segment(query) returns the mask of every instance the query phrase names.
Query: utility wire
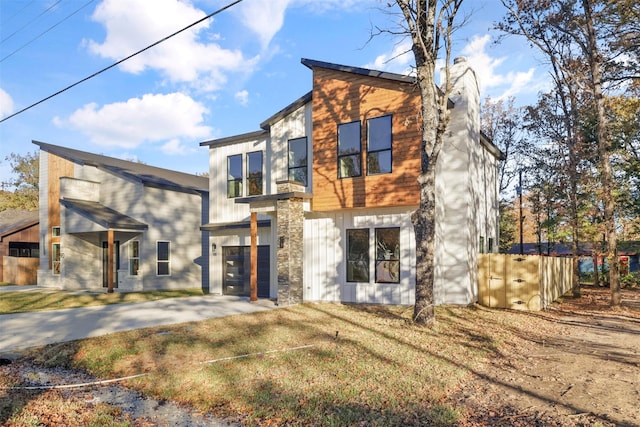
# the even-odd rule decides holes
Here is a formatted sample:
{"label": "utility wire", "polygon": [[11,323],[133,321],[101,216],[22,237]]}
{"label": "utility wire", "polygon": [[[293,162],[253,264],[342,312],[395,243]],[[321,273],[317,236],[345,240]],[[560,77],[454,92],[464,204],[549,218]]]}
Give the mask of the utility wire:
{"label": "utility wire", "polygon": [[58,95],[95,77],[112,68],[142,53],[163,42],[212,17],[222,12],[239,3],[244,0],[236,0],[202,18],[162,39],[157,41],[150,45],[104,68],[68,86],[32,104],[8,116],[1,119],[0,124]]}
{"label": "utility wire", "polygon": [[37,20],[42,16],[48,12],[61,2],[63,0],[59,0],[53,4],[48,8],[42,12],[37,16],[33,19],[25,24],[21,27],[16,30],[8,36],[0,41],[0,43],[3,43],[28,26]]}
{"label": "utility wire", "polygon": [[11,17],[7,18],[6,22],[10,22],[12,19],[18,15],[28,7],[35,2],[35,0],[31,0],[19,10],[12,15]]}
{"label": "utility wire", "polygon": [[9,54],[4,57],[0,59],[0,63],[4,62],[4,61],[29,45],[33,42],[47,33],[68,19],[87,6],[96,0],[89,0],[89,1],[61,20],[34,38]]}

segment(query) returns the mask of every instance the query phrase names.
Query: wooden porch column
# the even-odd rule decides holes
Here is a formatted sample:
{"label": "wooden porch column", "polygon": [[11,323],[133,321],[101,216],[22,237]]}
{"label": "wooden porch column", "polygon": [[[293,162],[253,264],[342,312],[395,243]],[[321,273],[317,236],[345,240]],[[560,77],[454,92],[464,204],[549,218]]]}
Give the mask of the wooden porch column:
{"label": "wooden porch column", "polygon": [[250,233],[251,244],[250,251],[250,262],[251,266],[250,279],[250,301],[257,301],[257,259],[258,255],[257,244],[257,212],[251,212]]}
{"label": "wooden porch column", "polygon": [[114,293],[114,264],[115,260],[114,253],[114,229],[110,229],[106,232],[108,233],[107,240],[107,274],[108,288],[107,293]]}

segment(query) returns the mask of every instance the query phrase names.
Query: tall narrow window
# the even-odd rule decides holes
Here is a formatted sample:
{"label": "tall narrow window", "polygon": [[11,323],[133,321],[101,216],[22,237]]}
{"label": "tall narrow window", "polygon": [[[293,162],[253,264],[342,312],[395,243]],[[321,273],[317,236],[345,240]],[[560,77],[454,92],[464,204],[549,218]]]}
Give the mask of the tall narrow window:
{"label": "tall narrow window", "polygon": [[259,151],[257,152],[252,152],[247,154],[247,178],[248,196],[263,194],[263,153]]}
{"label": "tall narrow window", "polygon": [[484,236],[480,236],[479,241],[479,253],[484,253],[485,251],[485,247]]}
{"label": "tall narrow window", "polygon": [[378,283],[399,283],[400,279],[400,228],[375,228],[376,252],[376,264],[375,281]]}
{"label": "tall narrow window", "polygon": [[165,276],[170,275],[170,242],[166,241],[157,241],[157,276]]}
{"label": "tall narrow window", "polygon": [[344,178],[360,176],[361,172],[361,125],[359,121],[349,122],[351,123],[338,124],[338,174],[339,178]]}
{"label": "tall narrow window", "polygon": [[61,246],[60,243],[53,243],[52,246],[52,270],[54,275],[59,275],[61,271],[61,249],[60,251]]}
{"label": "tall narrow window", "polygon": [[227,193],[229,198],[242,197],[243,170],[242,165],[242,155],[227,156]]}
{"label": "tall narrow window", "polygon": [[307,138],[305,137],[288,140],[288,179],[294,181],[301,182],[306,186],[308,183],[308,169]]}
{"label": "tall narrow window", "polygon": [[347,231],[347,282],[369,282],[369,229],[352,229]]}
{"label": "tall narrow window", "polygon": [[129,275],[138,275],[139,268],[140,264],[140,260],[139,241],[135,240],[129,243]]}
{"label": "tall narrow window", "polygon": [[56,226],[52,227],[52,236],[55,237],[59,237],[61,235],[60,232],[60,226]]}
{"label": "tall narrow window", "polygon": [[367,175],[391,173],[392,171],[392,115],[388,115],[367,120],[368,130]]}

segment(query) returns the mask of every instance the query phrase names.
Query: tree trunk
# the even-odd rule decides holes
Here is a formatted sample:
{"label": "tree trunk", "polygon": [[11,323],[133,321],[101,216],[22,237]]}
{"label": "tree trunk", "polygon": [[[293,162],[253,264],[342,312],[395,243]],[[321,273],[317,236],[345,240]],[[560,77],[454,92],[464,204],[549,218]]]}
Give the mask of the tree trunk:
{"label": "tree trunk", "polygon": [[602,197],[604,212],[604,221],[607,238],[607,257],[609,265],[609,282],[611,293],[611,306],[619,306],[621,301],[619,278],[619,265],[617,253],[617,236],[615,226],[615,200],[613,194],[614,182],[610,156],[610,144],[608,138],[607,123],[602,86],[602,71],[601,67],[602,59],[599,52],[592,15],[592,5],[590,0],[582,0],[585,16],[585,21],[588,45],[588,56],[592,79],[592,85],[597,117],[597,124],[598,153],[601,160],[601,175]]}

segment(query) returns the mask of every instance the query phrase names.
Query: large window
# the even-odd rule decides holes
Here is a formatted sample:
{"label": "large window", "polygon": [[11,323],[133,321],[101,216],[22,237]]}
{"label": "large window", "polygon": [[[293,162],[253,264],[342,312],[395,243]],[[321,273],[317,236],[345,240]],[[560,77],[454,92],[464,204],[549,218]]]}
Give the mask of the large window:
{"label": "large window", "polygon": [[247,153],[247,180],[248,196],[259,195],[263,195],[263,153],[260,151],[256,152]]}
{"label": "large window", "polygon": [[392,172],[392,142],[391,115],[388,115],[367,120],[368,132],[367,175],[390,173]]}
{"label": "large window", "polygon": [[157,241],[157,276],[166,276],[170,275],[170,242],[166,241]]}
{"label": "large window", "polygon": [[354,122],[346,123],[338,125],[338,174],[340,178],[356,177],[361,175],[361,126],[359,120]]}
{"label": "large window", "polygon": [[369,282],[369,229],[351,229],[347,231],[347,282]]}
{"label": "large window", "polygon": [[302,183],[306,186],[308,183],[308,169],[307,138],[305,137],[288,140],[288,179]]}
{"label": "large window", "polygon": [[376,262],[375,281],[378,283],[399,283],[400,279],[400,228],[375,228],[376,254]]}
{"label": "large window", "polygon": [[227,157],[227,193],[229,198],[241,197],[243,193],[242,190],[243,178],[242,155],[238,154]]}
{"label": "large window", "polygon": [[136,240],[129,242],[129,275],[133,276],[138,275],[140,264],[140,248],[139,246],[140,242]]}

